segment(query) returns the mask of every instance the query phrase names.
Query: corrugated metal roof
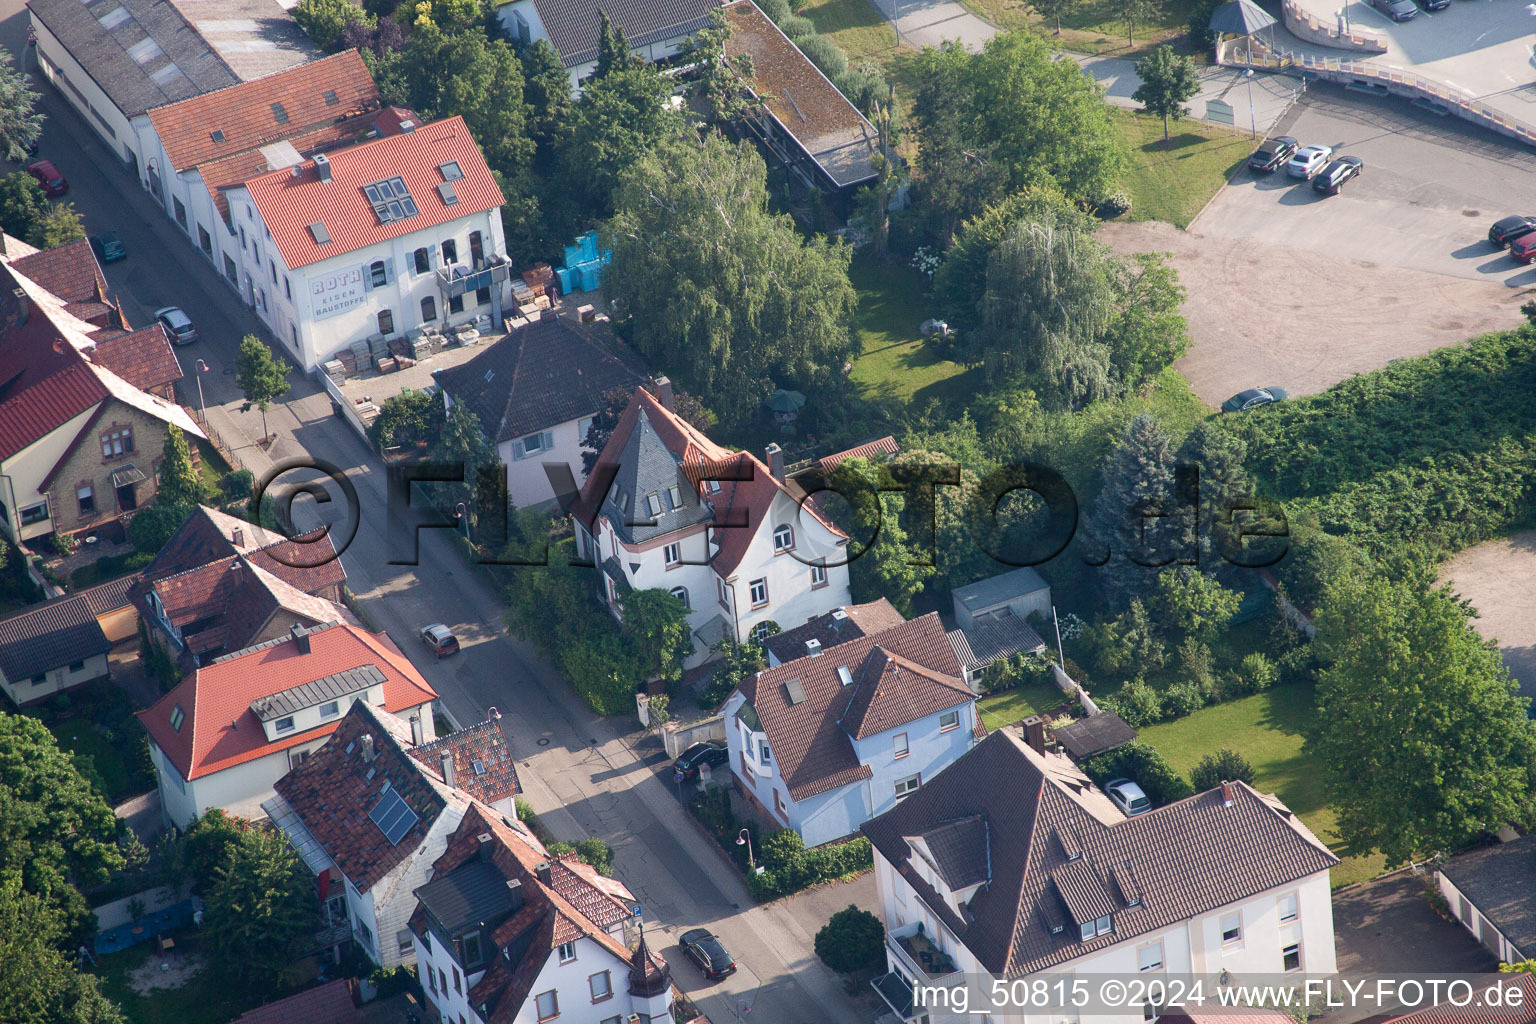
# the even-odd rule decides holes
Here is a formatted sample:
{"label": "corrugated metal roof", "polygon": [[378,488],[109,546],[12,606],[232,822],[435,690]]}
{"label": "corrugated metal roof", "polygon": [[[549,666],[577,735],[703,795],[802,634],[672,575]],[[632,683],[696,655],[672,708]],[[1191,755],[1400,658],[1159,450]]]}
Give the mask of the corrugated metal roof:
{"label": "corrugated metal roof", "polygon": [[311,681],[252,702],[251,709],[261,721],[266,722],[316,705],[361,691],[384,682],[386,677],[376,665],[366,664]]}

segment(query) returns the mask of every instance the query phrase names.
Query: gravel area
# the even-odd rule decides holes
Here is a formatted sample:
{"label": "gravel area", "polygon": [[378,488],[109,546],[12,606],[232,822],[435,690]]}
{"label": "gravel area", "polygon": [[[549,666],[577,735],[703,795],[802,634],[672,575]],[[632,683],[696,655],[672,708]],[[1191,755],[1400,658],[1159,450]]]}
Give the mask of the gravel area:
{"label": "gravel area", "polygon": [[1521,695],[1536,698],[1536,584],[1536,530],[1478,545],[1461,552],[1446,564],[1443,577],[1478,610],[1480,616],[1472,621],[1480,633],[1498,643],[1506,665],[1521,684]]}

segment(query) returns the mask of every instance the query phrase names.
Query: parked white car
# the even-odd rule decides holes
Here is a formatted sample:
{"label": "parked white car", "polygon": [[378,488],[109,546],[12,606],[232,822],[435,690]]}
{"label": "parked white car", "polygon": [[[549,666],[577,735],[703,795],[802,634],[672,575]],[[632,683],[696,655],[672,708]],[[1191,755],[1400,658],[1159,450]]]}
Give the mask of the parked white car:
{"label": "parked white car", "polygon": [[1105,790],[1110,799],[1128,818],[1149,812],[1152,808],[1150,801],[1141,787],[1132,780],[1121,778],[1112,780],[1105,785]]}
{"label": "parked white car", "polygon": [[1300,179],[1309,179],[1321,169],[1331,157],[1333,150],[1329,146],[1309,145],[1298,150],[1287,165],[1287,173],[1289,177]]}

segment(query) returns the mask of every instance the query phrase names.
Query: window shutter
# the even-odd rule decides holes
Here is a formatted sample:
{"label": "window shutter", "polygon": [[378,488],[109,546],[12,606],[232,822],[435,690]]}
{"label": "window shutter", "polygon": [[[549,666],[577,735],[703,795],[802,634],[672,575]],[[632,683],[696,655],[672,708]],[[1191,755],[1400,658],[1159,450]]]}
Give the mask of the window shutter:
{"label": "window shutter", "polygon": [[435,270],[439,267],[441,258],[439,248],[435,245],[428,247],[431,268]]}
{"label": "window shutter", "polygon": [[373,290],[371,269],[371,265],[364,264],[361,269],[365,292]]}
{"label": "window shutter", "polygon": [[546,431],[541,433],[541,447],[546,450],[552,449],[554,441],[554,436],[552,431]]}
{"label": "window shutter", "polygon": [[516,439],[512,442],[513,460],[520,460],[524,458],[526,454],[524,445],[522,439]]}
{"label": "window shutter", "polygon": [[393,258],[388,256],[384,261],[385,265],[386,284],[392,284],[395,280],[395,274]]}

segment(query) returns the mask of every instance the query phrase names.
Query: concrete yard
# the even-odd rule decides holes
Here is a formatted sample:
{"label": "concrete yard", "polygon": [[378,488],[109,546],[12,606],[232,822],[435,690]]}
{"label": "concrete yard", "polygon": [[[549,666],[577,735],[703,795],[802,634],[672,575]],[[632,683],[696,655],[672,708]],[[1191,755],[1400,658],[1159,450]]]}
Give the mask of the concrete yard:
{"label": "concrete yard", "polygon": [[1469,599],[1480,615],[1472,623],[1483,636],[1497,641],[1506,665],[1520,684],[1522,696],[1536,698],[1536,581],[1536,530],[1485,543],[1462,551],[1446,564],[1443,576],[1463,598]]}

